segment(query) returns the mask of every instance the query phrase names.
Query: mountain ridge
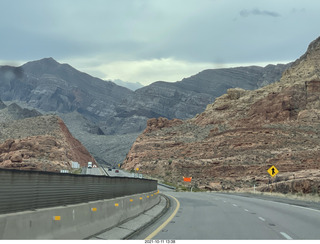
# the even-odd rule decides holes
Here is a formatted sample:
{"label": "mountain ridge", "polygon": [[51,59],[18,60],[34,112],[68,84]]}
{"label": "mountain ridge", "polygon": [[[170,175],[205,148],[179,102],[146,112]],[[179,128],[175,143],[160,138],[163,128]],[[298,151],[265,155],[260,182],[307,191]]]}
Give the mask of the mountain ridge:
{"label": "mountain ridge", "polygon": [[[146,123],[149,118],[158,117],[188,119],[200,113],[221,94],[231,87],[239,86],[248,89],[253,89],[262,84],[276,81],[280,75],[289,65],[284,65],[260,67],[248,67],[232,68],[229,77],[221,79],[219,75],[211,75],[221,71],[209,70],[176,83],[158,82],[139,89],[134,92],[126,88],[118,86],[112,82],[102,80],[79,71],[67,64],[61,64],[52,58],[47,58],[29,62],[19,67],[0,66],[0,99],[6,101],[17,102],[36,109],[44,113],[57,113],[63,118],[62,114],[75,114],[74,118],[68,116],[67,125],[74,135],[87,145],[90,152],[105,152],[94,156],[101,159],[105,158],[101,163],[113,161],[122,162],[138,134],[146,128]],[[114,147],[109,145],[97,145],[96,141],[102,141],[96,136],[105,136],[112,136],[112,142],[117,143],[116,136],[120,135],[119,148],[123,148],[121,152],[116,150],[117,157],[111,157]],[[78,119],[77,114],[83,115],[85,125],[81,127],[73,125]],[[88,136],[83,136],[83,131],[77,131],[80,127],[84,129]],[[124,141],[122,135],[128,135],[128,141]],[[196,90],[205,85],[208,89]],[[104,147],[108,147],[112,151],[105,151]],[[228,69],[224,69],[223,73],[228,73]],[[102,149],[96,150],[97,146]]]}

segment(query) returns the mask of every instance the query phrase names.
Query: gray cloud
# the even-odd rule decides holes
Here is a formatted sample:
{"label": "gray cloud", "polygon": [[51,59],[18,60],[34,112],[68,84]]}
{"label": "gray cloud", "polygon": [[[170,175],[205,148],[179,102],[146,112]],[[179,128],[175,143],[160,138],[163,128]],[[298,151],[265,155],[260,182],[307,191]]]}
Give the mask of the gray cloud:
{"label": "gray cloud", "polygon": [[[48,57],[68,63],[83,71],[94,72],[100,77],[109,77],[132,81],[140,81],[138,77],[134,78],[134,74],[141,74],[141,81],[147,78],[151,81],[162,79],[174,80],[178,79],[170,67],[185,73],[195,67],[199,70],[212,63],[221,65],[234,64],[250,64],[272,62],[292,61],[303,54],[308,44],[320,34],[314,23],[320,22],[320,16],[317,10],[320,8],[320,1],[316,0],[305,1],[279,0],[258,1],[254,0],[214,0],[163,0],[159,1],[137,0],[58,0],[52,1],[24,0],[0,1],[0,34],[0,63],[28,61]],[[150,78],[149,74],[139,70],[152,70],[159,78]],[[122,77],[123,70],[129,70],[131,76]],[[158,75],[162,73],[167,76]]]}
{"label": "gray cloud", "polygon": [[278,17],[282,16],[278,13],[277,12],[264,10],[254,9],[250,10],[244,9],[240,11],[240,16],[243,17],[247,17],[251,15],[258,15],[274,17]]}

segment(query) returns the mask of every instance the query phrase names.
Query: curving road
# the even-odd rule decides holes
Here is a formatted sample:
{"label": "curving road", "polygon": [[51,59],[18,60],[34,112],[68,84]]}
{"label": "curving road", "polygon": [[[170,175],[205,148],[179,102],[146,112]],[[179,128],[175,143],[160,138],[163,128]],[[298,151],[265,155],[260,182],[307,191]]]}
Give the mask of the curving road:
{"label": "curving road", "polygon": [[172,206],[168,213],[161,219],[152,226],[139,234],[134,239],[186,240],[227,240],[232,239],[241,240],[245,240],[300,239],[320,239],[320,210],[312,209],[272,201],[228,194],[208,193],[174,192],[161,192],[171,197]]}

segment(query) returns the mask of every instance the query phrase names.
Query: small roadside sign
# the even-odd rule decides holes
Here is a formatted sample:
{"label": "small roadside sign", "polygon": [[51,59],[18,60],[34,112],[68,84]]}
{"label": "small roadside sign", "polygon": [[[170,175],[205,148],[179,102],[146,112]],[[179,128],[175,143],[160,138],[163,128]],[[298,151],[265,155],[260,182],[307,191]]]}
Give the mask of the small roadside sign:
{"label": "small roadside sign", "polygon": [[193,177],[183,177],[183,180],[186,182],[191,182],[192,178]]}
{"label": "small roadside sign", "polygon": [[271,166],[268,170],[268,173],[272,176],[270,177],[274,177],[276,174],[280,173],[279,172],[275,166]]}

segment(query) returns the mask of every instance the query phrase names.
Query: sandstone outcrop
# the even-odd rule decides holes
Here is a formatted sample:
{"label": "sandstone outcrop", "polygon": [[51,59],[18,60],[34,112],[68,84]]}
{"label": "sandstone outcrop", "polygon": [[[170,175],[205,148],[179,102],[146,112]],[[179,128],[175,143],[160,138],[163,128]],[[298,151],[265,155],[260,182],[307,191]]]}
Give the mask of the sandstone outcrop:
{"label": "sandstone outcrop", "polygon": [[[283,75],[279,82],[251,91],[236,88],[228,89],[227,93],[217,98],[213,104],[209,104],[204,112],[191,119],[175,125],[165,126],[157,124],[154,119],[149,121],[147,128],[136,140],[123,163],[123,167],[129,170],[139,167],[141,173],[147,173],[165,181],[184,186],[183,177],[192,177],[192,185],[199,188],[213,190],[250,190],[255,186],[257,190],[268,191],[315,193],[320,193],[320,180],[319,176],[320,162],[320,37],[310,44],[306,53],[294,63]],[[280,171],[277,176],[272,178],[266,171],[273,165]]]}
{"label": "sandstone outcrop", "polygon": [[47,171],[58,172],[62,169],[71,170],[71,161],[79,162],[81,166],[86,166],[88,161],[95,162],[94,159],[82,144],[72,136],[64,123],[59,117],[52,115],[40,116],[20,120],[12,121],[8,123],[0,123],[0,168]]}

